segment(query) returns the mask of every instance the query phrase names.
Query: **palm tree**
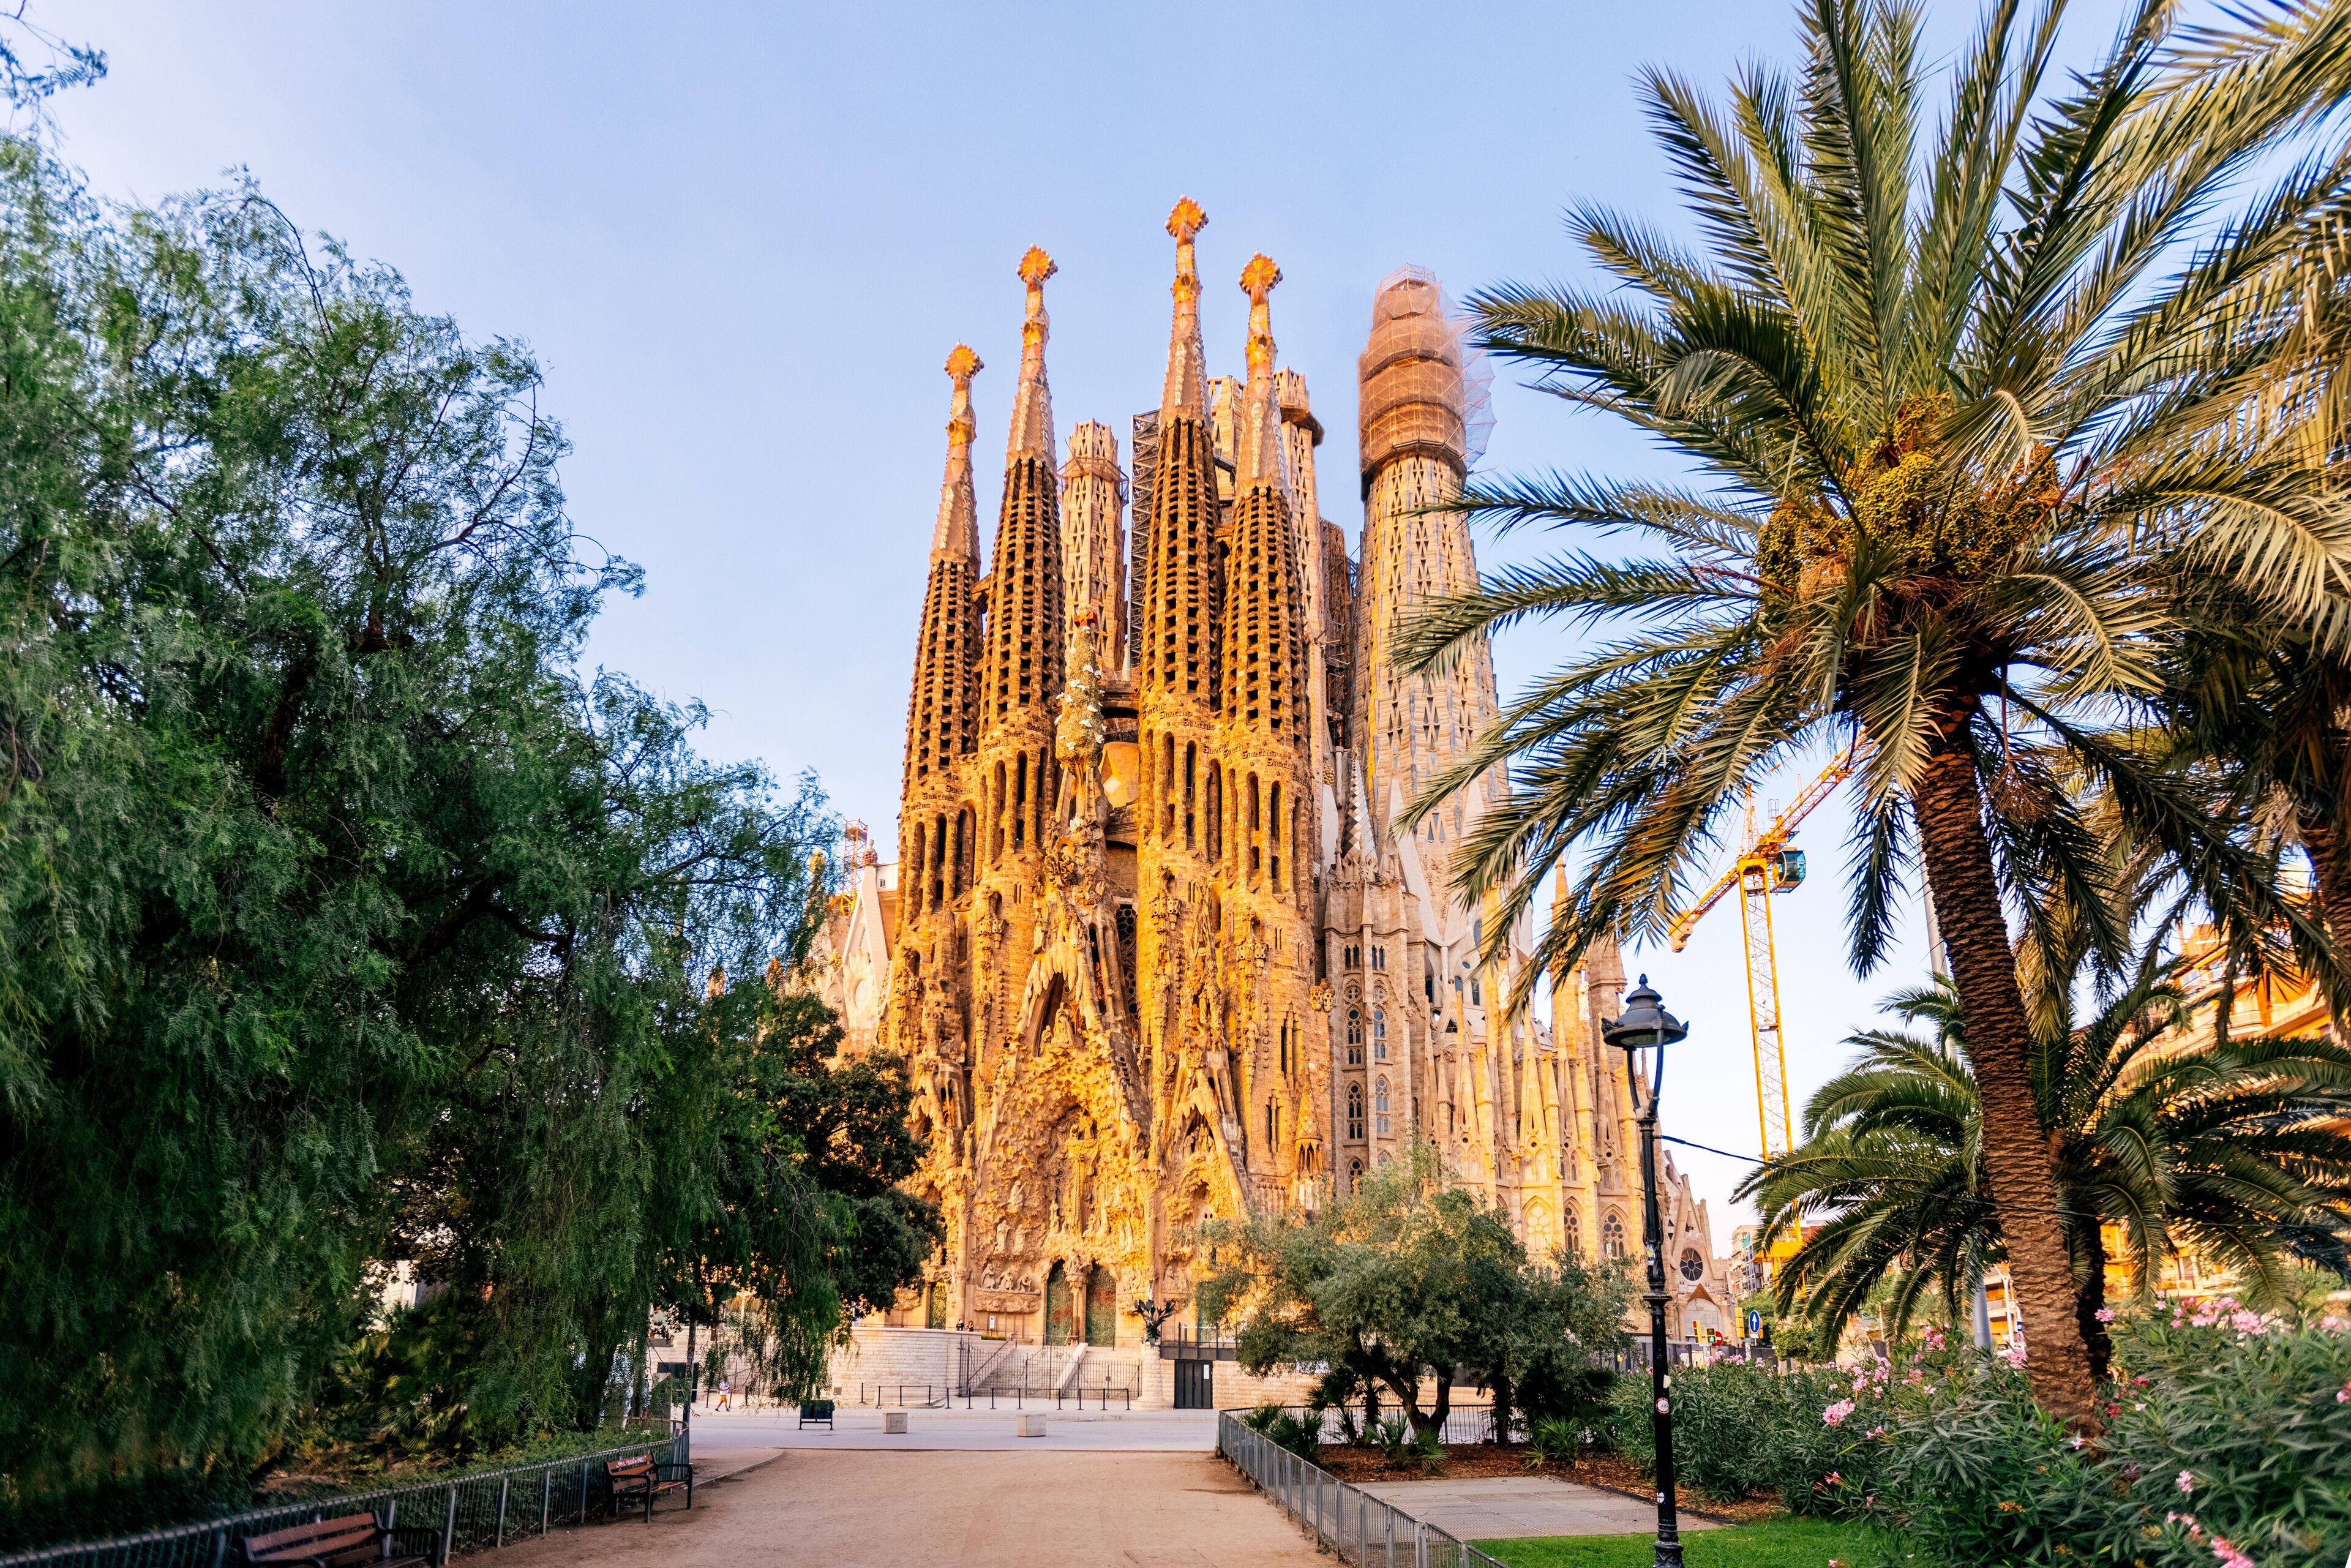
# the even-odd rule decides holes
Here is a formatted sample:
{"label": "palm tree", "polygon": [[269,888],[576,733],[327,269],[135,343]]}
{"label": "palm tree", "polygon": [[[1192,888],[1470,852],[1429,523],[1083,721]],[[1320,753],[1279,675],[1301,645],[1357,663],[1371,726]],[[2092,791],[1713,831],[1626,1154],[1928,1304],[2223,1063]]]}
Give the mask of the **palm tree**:
{"label": "palm tree", "polygon": [[[2034,1040],[2032,1074],[2040,1119],[2051,1144],[2074,1281],[2075,1316],[2100,1378],[2109,1348],[2096,1312],[2106,1304],[2102,1224],[2116,1226],[2141,1295],[2151,1293],[2162,1257],[2182,1248],[2233,1271],[2258,1300],[2282,1291],[2288,1264],[2338,1253],[2351,1214],[2351,1051],[2324,1039],[2249,1038],[2182,1049],[2191,1020],[2172,965],[2147,970],[2084,1029],[2061,1024]],[[1955,990],[1939,977],[1934,986],[1896,994],[1886,1009],[1932,1034],[1874,1029],[1849,1038],[1862,1054],[1807,1103],[1804,1143],[1751,1173],[1736,1196],[1759,1200],[1766,1242],[1802,1227],[1802,1244],[1782,1265],[1775,1287],[1782,1311],[1802,1310],[1834,1336],[1884,1281],[1895,1332],[1932,1295],[1957,1317],[1965,1290],[2002,1251],[2001,1226],[1982,1161],[1982,1112]]]}
{"label": "palm tree", "polygon": [[2250,951],[2287,932],[2298,960],[2335,989],[2342,976],[2315,921],[2283,904],[2246,835],[2121,739],[2124,713],[2157,691],[2158,651],[2185,632],[2145,581],[2153,564],[2228,583],[2278,617],[2314,620],[2351,566],[2351,531],[2293,416],[2329,360],[2296,311],[2333,320],[2333,295],[2304,287],[2333,261],[2328,226],[2351,214],[2351,154],[2330,152],[2245,194],[2234,188],[2282,133],[2306,128],[2351,78],[2351,5],[2260,14],[2228,33],[2181,33],[2168,0],[2147,0],[2094,68],[2053,84],[2058,5],[2020,24],[2018,4],[1998,0],[1963,50],[1933,131],[1919,8],[1902,0],[1807,0],[1799,73],[1748,68],[1719,107],[1664,70],[1641,78],[1649,113],[1702,237],[1691,250],[1640,222],[1583,206],[1570,225],[1614,287],[1495,286],[1470,301],[1479,341],[1566,401],[1627,419],[1693,465],[1692,484],[1625,483],[1574,475],[1472,486],[1458,505],[1503,526],[1585,527],[1644,536],[1663,553],[1625,561],[1569,552],[1429,606],[1398,651],[1401,667],[1435,672],[1499,626],[1541,615],[1610,633],[1598,650],[1540,679],[1414,807],[1416,816],[1499,764],[1512,783],[1456,858],[1458,892],[1501,899],[1505,932],[1562,857],[1582,849],[1570,909],[1542,942],[1543,968],[1571,961],[1604,932],[1655,936],[1747,789],[1793,756],[1863,734],[1872,741],[1850,925],[1855,961],[1865,971],[1884,952],[1905,871],[1922,860],[1966,1009],[1983,1106],[1982,1155],[2032,1342],[2035,1396],[2074,1423],[2094,1423],[2088,1354],[2074,1322],[2069,1249],[2030,1080],[2030,1039],[2003,906],[2076,908],[2110,967],[2130,957],[2080,805],[2038,756],[2052,747],[2116,801],[2129,828]]}

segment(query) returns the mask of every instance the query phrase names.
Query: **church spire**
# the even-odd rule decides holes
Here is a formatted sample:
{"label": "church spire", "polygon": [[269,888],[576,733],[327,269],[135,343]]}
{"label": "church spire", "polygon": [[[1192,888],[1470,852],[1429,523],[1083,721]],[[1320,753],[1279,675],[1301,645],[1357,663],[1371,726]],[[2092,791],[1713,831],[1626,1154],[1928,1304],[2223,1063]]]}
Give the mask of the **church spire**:
{"label": "church spire", "polygon": [[1166,221],[1166,230],[1177,241],[1176,273],[1171,290],[1175,299],[1169,351],[1161,406],[1162,421],[1179,414],[1205,420],[1207,411],[1205,348],[1197,305],[1201,287],[1196,262],[1194,238],[1208,221],[1205,211],[1189,196],[1179,198]]}
{"label": "church spire", "polygon": [[1022,330],[1022,357],[1008,451],[1008,462],[1032,456],[1052,462],[1056,448],[1044,355],[1050,328],[1043,300],[1043,283],[1059,270],[1050,256],[1040,247],[1032,246],[1023,256],[1017,270],[1027,290],[1026,318]]}
{"label": "church spire", "polygon": [[937,519],[932,544],[932,557],[955,556],[977,563],[979,549],[970,449],[977,431],[970,397],[972,377],[984,367],[976,351],[960,342],[949,354],[945,368],[954,385],[950,420],[946,427],[949,440]]}
{"label": "church spire", "polygon": [[1237,439],[1235,486],[1238,494],[1261,486],[1288,491],[1281,433],[1281,418],[1274,370],[1275,348],[1270,326],[1270,292],[1282,277],[1279,266],[1261,252],[1253,256],[1240,277],[1240,286],[1251,298],[1247,353],[1248,376]]}
{"label": "church spire", "polygon": [[[1022,257],[1018,271],[1028,291],[1020,380],[1016,393],[998,525],[990,562],[981,719],[984,737],[1000,728],[1015,731],[1033,722],[1050,729],[1050,707],[1061,686],[1064,635],[1064,576],[1055,444],[1044,364],[1047,327],[1041,286],[1057,269],[1043,249],[1032,246]],[[1050,742],[1041,756],[1050,762]]]}
{"label": "church spire", "polygon": [[[1215,702],[1216,617],[1213,552],[1218,507],[1213,432],[1209,424],[1205,355],[1197,307],[1200,287],[1193,239],[1208,220],[1197,203],[1186,196],[1177,202],[1165,225],[1177,245],[1169,354],[1158,421],[1155,469],[1150,487],[1142,588],[1135,612],[1142,622],[1138,679],[1140,692],[1182,706],[1192,718],[1203,719]],[[1174,720],[1173,706],[1159,716]]]}

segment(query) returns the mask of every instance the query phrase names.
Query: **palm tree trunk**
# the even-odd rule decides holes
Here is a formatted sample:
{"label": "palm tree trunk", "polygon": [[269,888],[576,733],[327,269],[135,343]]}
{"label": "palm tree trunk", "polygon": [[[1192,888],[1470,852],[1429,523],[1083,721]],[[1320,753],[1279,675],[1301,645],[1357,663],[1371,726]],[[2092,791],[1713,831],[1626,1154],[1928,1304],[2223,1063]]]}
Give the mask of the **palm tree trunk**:
{"label": "palm tree trunk", "polygon": [[2323,812],[2304,812],[2297,822],[2303,844],[2312,862],[2322,920],[2328,936],[2339,950],[2351,953],[2351,863],[2346,863],[2346,845],[2332,821]]}
{"label": "palm tree trunk", "polygon": [[2030,1071],[2030,1036],[1983,819],[1979,780],[1971,757],[1953,750],[1929,758],[1914,797],[1926,869],[1962,1011],[1966,1048],[1978,1082],[1982,1120],[1982,1153],[2028,1342],[2027,1374],[2035,1401],[2072,1427],[2095,1427],[2094,1378],[2080,1326],[2066,1236],[2059,1216],[2052,1146],[2036,1108]]}

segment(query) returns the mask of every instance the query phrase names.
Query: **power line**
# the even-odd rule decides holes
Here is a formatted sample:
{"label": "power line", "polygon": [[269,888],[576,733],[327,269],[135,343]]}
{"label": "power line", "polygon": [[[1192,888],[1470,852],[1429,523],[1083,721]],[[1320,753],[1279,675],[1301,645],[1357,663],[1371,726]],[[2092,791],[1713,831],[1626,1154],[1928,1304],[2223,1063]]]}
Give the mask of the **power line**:
{"label": "power line", "polygon": [[1723,1150],[1675,1136],[1658,1134],[1662,1141],[1756,1165],[1765,1163],[1761,1157]]}

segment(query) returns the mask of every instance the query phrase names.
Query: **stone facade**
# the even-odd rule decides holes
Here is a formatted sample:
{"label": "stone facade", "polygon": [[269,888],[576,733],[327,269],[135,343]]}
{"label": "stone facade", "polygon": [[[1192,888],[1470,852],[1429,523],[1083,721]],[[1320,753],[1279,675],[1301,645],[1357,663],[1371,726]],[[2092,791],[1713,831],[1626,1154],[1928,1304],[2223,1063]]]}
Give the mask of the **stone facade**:
{"label": "stone facade", "polygon": [[[1313,1207],[1424,1138],[1460,1179],[1508,1208],[1533,1250],[1632,1257],[1639,1248],[1639,1176],[1625,1063],[1598,1037],[1625,983],[1613,949],[1552,979],[1550,1022],[1507,1005],[1528,977],[1531,928],[1488,943],[1487,909],[1465,908],[1447,886],[1453,847],[1477,825],[1496,780],[1478,776],[1414,832],[1396,829],[1413,792],[1456,766],[1497,709],[1491,661],[1481,645],[1444,677],[1403,677],[1389,660],[1395,634],[1418,602],[1477,580],[1464,520],[1419,510],[1457,492],[1477,454],[1462,346],[1432,277],[1408,268],[1381,286],[1359,374],[1364,516],[1360,557],[1321,510],[1314,455],[1323,436],[1301,375],[1277,367],[1270,298],[1281,274],[1261,255],[1241,275],[1251,306],[1242,379],[1208,375],[1194,242],[1207,217],[1186,199],[1169,218],[1177,256],[1169,353],[1157,410],[1133,419],[1134,465],[1123,469],[1113,426],[1082,423],[1058,464],[1045,370],[1044,253],[1022,258],[1028,308],[996,544],[982,572],[972,487],[971,350],[955,351],[946,470],[916,646],[896,866],[858,839],[820,950],[817,986],[844,1011],[852,1050],[877,1043],[905,1057],[928,1156],[911,1186],[941,1204],[948,1231],[929,1282],[890,1314],[892,1322],[1122,1346],[1140,1340],[1139,1300],[1186,1308],[1196,1278],[1191,1229],[1201,1218]],[[1674,1332],[1732,1329],[1735,1306],[1700,1204],[1667,1160]]]}

